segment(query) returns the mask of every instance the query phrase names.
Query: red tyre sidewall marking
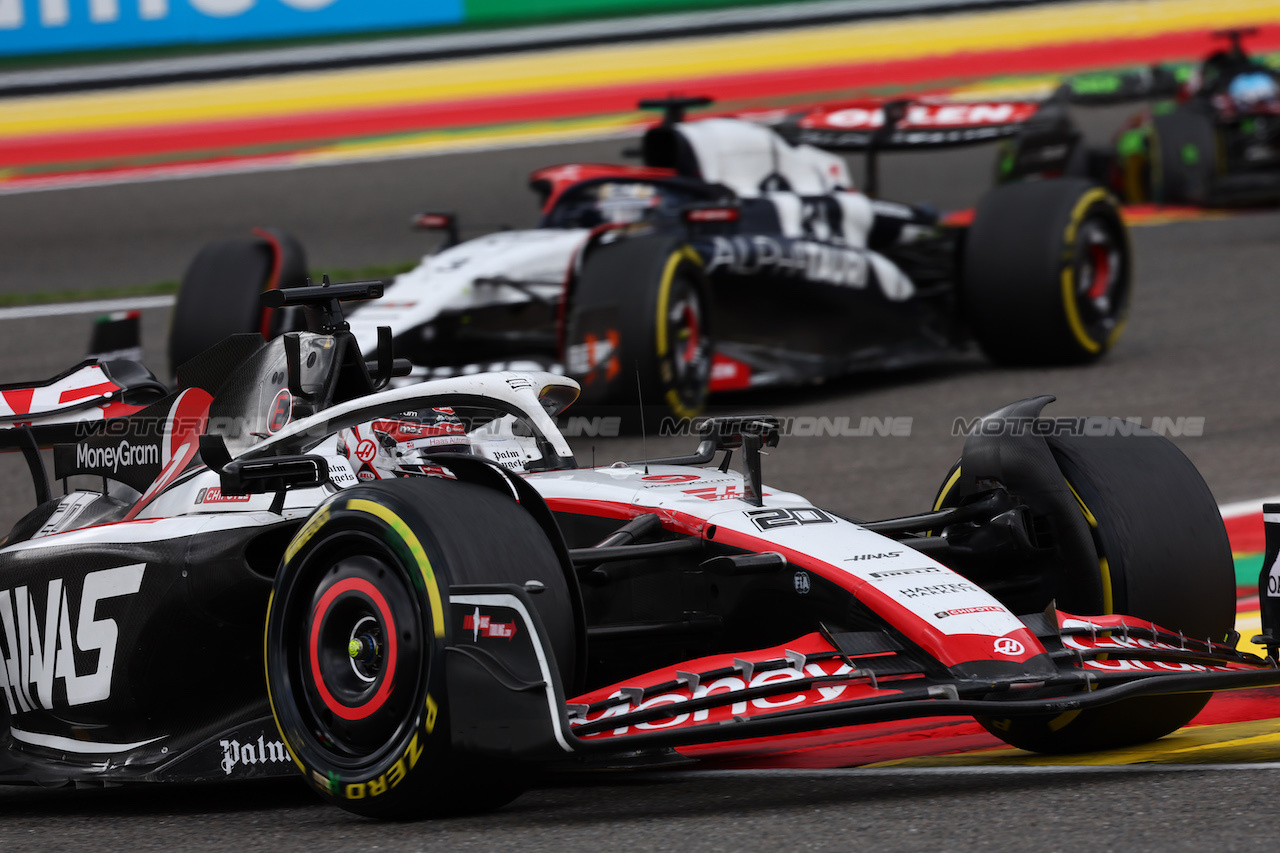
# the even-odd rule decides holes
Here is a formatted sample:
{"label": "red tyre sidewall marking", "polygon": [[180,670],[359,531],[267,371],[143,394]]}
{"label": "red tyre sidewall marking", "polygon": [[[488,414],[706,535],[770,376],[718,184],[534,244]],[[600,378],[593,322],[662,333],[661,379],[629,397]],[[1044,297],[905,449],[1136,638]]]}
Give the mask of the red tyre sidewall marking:
{"label": "red tyre sidewall marking", "polygon": [[[347,578],[335,584],[327,590],[313,612],[309,646],[311,671],[316,688],[326,706],[340,718],[350,721],[362,720],[370,716],[382,707],[392,690],[397,652],[396,627],[385,598],[370,582],[359,578]],[[367,596],[376,606],[386,628],[384,636],[387,647],[386,665],[382,673],[382,682],[374,695],[363,705],[354,708],[341,704],[326,686],[319,667],[319,636],[321,623],[330,606],[337,597],[345,592],[358,592]]]}

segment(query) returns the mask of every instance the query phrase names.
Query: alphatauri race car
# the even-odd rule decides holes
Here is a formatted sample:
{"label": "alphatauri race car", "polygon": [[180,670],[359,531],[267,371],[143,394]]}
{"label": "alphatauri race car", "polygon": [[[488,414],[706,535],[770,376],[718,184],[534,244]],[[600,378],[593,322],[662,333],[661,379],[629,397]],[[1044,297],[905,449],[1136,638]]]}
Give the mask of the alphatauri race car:
{"label": "alphatauri race car", "polygon": [[[856,191],[844,159],[805,142],[793,144],[770,126],[730,116],[682,122],[684,109],[706,98],[645,102],[666,109],[665,121],[644,133],[641,165],[566,164],[534,171],[530,183],[542,198],[542,219],[536,229],[498,232],[456,245],[457,222],[449,214],[422,214],[418,222],[450,232],[446,246],[394,280],[385,301],[352,312],[352,330],[367,353],[381,352],[377,328],[391,327],[394,353],[419,367],[418,378],[505,367],[561,369],[581,384],[583,404],[660,404],[680,418],[700,412],[710,392],[817,382],[856,371],[904,367],[946,358],[976,342],[989,357],[1012,364],[1088,362],[1101,357],[1121,335],[1130,301],[1132,267],[1127,231],[1109,194],[1084,180],[1051,180],[993,189],[968,216],[944,218],[930,208],[886,202]],[[213,243],[198,253],[183,278],[171,332],[170,357],[175,366],[228,333],[260,330],[266,337],[304,323],[260,308],[260,291],[306,284],[304,252],[288,234],[263,229],[256,238]],[[949,135],[966,130],[977,142],[1020,126],[1022,105],[968,105],[929,114]],[[842,126],[838,148],[852,135]]]}
{"label": "alphatauri race car", "polygon": [[1061,174],[1090,178],[1105,186],[1126,202],[1216,206],[1272,204],[1280,200],[1280,73],[1245,52],[1243,40],[1257,31],[1236,29],[1213,33],[1214,38],[1229,40],[1229,47],[1212,52],[1198,67],[1157,66],[1136,71],[1087,75],[1067,80],[1056,99],[1078,105],[1106,105],[1149,100],[1150,106],[1128,119],[1110,146],[1089,145],[1081,132],[1070,126],[1047,135],[1042,122],[1003,142],[998,170],[1001,181],[1019,180],[1029,174]]}
{"label": "alphatauri race car", "polygon": [[[88,363],[48,383],[1,389],[4,447],[25,450],[40,504],[14,526],[0,551],[0,782],[70,784],[206,782],[299,774],[325,799],[364,816],[411,817],[495,808],[517,796],[535,769],[663,759],[678,748],[912,717],[973,716],[1007,743],[1050,753],[1113,747],[1158,738],[1191,720],[1215,690],[1280,683],[1275,663],[1235,650],[1233,563],[1213,497],[1186,458],[1167,440],[1122,420],[1040,417],[1049,396],[1019,401],[978,421],[930,508],[908,518],[854,520],[762,483],[762,451],[778,443],[778,423],[766,415],[707,419],[693,455],[581,468],[552,421],[579,393],[574,380],[546,373],[496,372],[387,388],[399,366],[382,349],[371,366],[343,321],[340,298],[375,296],[378,282],[274,290],[270,305],[308,309],[317,331],[232,336],[179,368],[179,388],[157,400],[155,379],[128,362]],[[54,477],[77,486],[53,497],[38,447],[54,445]]]}

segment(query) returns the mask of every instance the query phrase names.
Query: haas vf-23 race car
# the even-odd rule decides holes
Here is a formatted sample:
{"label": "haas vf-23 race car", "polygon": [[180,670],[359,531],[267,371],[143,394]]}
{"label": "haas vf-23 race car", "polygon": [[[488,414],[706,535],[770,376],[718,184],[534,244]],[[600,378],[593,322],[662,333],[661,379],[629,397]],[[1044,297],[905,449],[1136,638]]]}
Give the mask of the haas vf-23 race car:
{"label": "haas vf-23 race car", "polygon": [[[342,321],[337,296],[371,296],[381,285],[356,284],[275,291],[274,307],[304,306],[320,314],[317,332],[233,336],[179,369],[180,388],[128,415],[112,409],[120,383],[82,383],[79,409],[6,413],[3,440],[10,449],[57,443],[54,476],[95,487],[50,497],[40,453],[27,454],[42,502],[5,537],[0,563],[0,782],[64,783],[203,782],[300,773],[323,798],[361,815],[407,817],[498,807],[518,794],[535,769],[654,757],[685,747],[912,717],[973,716],[1003,741],[1042,752],[1089,750],[1156,739],[1191,720],[1214,690],[1280,683],[1274,663],[1235,650],[1233,566],[1223,526],[1208,488],[1168,440],[1119,420],[1039,417],[1049,396],[1020,401],[981,420],[928,510],[879,522],[850,519],[762,483],[761,451],[778,443],[777,422],[765,415],[708,419],[692,456],[581,468],[552,419],[579,394],[572,379],[544,373],[492,373],[386,388],[398,366],[383,356],[371,369]],[[4,389],[3,400],[53,400],[41,387]],[[374,462],[378,476],[358,477],[351,459]]]}
{"label": "haas vf-23 race car", "polygon": [[[1100,73],[1068,79],[1055,98],[1060,102],[1087,106],[1149,101],[1149,106],[1126,121],[1111,145],[1088,145],[1082,132],[1069,126],[1064,137],[1033,128],[1003,143],[998,172],[1003,182],[1048,172],[1090,178],[1111,189],[1118,197],[1131,204],[1152,202],[1177,205],[1232,206],[1280,202],[1280,76],[1274,67],[1244,51],[1243,40],[1258,32],[1252,29],[1213,32],[1213,38],[1227,40],[1229,46],[1213,51],[1196,67],[1161,66],[1115,74]],[[1053,157],[1053,152],[1067,152],[1064,158]]]}
{"label": "haas vf-23 race car", "polygon": [[[770,127],[730,116],[680,122],[684,108],[705,98],[657,102],[668,116],[642,137],[643,165],[568,164],[538,170],[530,177],[543,202],[539,228],[495,233],[455,245],[453,240],[390,284],[386,301],[352,311],[351,328],[367,354],[380,352],[377,328],[391,327],[393,351],[433,377],[510,366],[563,370],[582,385],[582,404],[659,404],[681,418],[700,412],[710,392],[816,382],[857,371],[903,367],[946,358],[976,342],[992,359],[1015,364],[1085,362],[1100,358],[1120,336],[1129,304],[1132,271],[1128,235],[1108,193],[1082,180],[1048,180],[991,190],[971,218],[942,218],[929,208],[881,201],[855,190],[845,160],[810,144],[792,144]],[[304,251],[289,235],[263,230],[257,238],[213,243],[199,252],[184,276],[173,321],[169,356],[175,366],[229,332],[260,331],[267,336],[304,323],[260,308],[259,292],[306,283]],[[984,130],[1013,126],[1003,112],[968,107]],[[452,216],[426,213],[418,221],[457,232]]]}

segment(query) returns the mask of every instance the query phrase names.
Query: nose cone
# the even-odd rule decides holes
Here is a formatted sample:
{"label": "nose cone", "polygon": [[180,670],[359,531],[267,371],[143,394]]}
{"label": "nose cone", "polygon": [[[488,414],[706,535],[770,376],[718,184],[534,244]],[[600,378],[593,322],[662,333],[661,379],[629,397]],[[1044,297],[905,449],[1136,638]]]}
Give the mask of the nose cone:
{"label": "nose cone", "polygon": [[949,671],[959,678],[969,681],[982,681],[1001,682],[1035,680],[1045,680],[1058,676],[1059,670],[1047,653],[1042,652],[1021,660],[1007,660],[989,659],[968,661],[950,666]]}

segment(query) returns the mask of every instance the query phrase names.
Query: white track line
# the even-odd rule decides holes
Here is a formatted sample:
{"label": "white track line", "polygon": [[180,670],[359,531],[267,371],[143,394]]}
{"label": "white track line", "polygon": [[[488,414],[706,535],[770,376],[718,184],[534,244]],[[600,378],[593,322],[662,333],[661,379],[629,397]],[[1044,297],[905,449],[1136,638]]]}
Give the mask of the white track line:
{"label": "white track line", "polygon": [[1280,503],[1280,495],[1223,504],[1219,507],[1221,514],[1224,519],[1253,514],[1262,512],[1262,505],[1268,503]]}
{"label": "white track line", "polygon": [[0,320],[15,320],[83,314],[100,313],[171,307],[176,303],[176,297],[171,295],[124,298],[105,300],[48,304],[0,308]]}

